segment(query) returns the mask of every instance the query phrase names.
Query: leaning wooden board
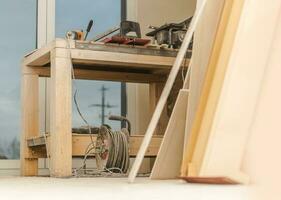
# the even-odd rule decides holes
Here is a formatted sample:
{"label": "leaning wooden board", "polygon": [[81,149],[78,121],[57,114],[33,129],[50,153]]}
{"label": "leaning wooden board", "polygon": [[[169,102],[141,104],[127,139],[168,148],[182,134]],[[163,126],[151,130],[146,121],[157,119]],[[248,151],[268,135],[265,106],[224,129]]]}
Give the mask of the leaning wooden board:
{"label": "leaning wooden board", "polygon": [[151,174],[150,179],[173,179],[178,177],[179,175],[182,158],[183,150],[184,139],[184,135],[186,116],[186,111],[188,99],[188,89],[181,89],[174,107],[172,114],[168,123],[167,128],[164,135],[164,138],[161,145],[154,165]]}
{"label": "leaning wooden board", "polygon": [[[263,84],[263,78],[268,64],[268,60],[271,55],[272,46],[275,41],[273,40],[276,30],[276,25],[279,21],[281,1],[272,1],[266,3],[262,0],[245,0],[245,3],[237,31],[235,41],[229,62],[221,94],[218,105],[210,135],[214,139],[209,142],[206,151],[206,158],[203,163],[201,175],[205,176],[217,174],[219,171],[223,171],[224,175],[240,182],[247,182],[247,179],[241,171],[241,166],[250,131],[255,117],[259,94]],[[265,25],[262,28],[260,22]]]}
{"label": "leaning wooden board", "polygon": [[[214,42],[224,3],[224,0],[213,0],[207,2],[204,12],[194,34],[193,52],[192,59],[190,76],[189,85],[189,90],[190,90],[189,94],[187,112],[186,116],[187,116],[185,131],[185,147],[186,145],[188,136],[190,132],[193,120],[194,120],[196,111],[202,89],[205,76],[208,64],[212,50]],[[200,5],[200,0],[196,2]]]}
{"label": "leaning wooden board", "polygon": [[[212,138],[209,131],[211,126],[212,126],[213,120],[224,79],[227,66],[233,46],[243,4],[243,0],[237,1],[225,1],[225,3],[221,19],[212,53],[210,59],[203,89],[200,99],[195,119],[192,128],[191,133],[184,158],[183,167],[186,172],[185,176],[200,177],[202,164],[206,156],[206,150],[208,143]],[[223,174],[223,171],[219,172]],[[221,176],[219,174],[215,176]]]}
{"label": "leaning wooden board", "polygon": [[183,161],[181,169],[181,176],[188,176],[188,165],[192,160],[200,130],[202,121],[206,107],[211,87],[210,87],[213,81],[214,75],[217,67],[218,59],[220,55],[223,41],[226,29],[228,23],[231,10],[233,1],[229,0],[224,3],[220,21],[218,26],[216,35],[209,63],[207,67],[206,74],[200,99],[199,100],[197,111],[195,117],[192,128],[187,141],[186,151],[183,157]]}
{"label": "leaning wooden board", "polygon": [[[238,183],[248,183],[248,177],[241,172],[241,165],[245,149],[253,121],[255,119],[256,107],[263,82],[264,73],[268,64],[268,60],[271,55],[271,48],[274,43],[273,39],[276,32],[276,24],[279,20],[281,3],[280,1],[273,1],[265,4],[263,0],[246,0],[242,10],[241,19],[239,20],[234,42],[227,64],[225,75],[222,82],[218,81],[219,77],[213,79],[217,81],[213,84],[210,95],[210,99],[214,98],[218,93],[218,84],[222,85],[217,104],[208,135],[208,139],[200,168],[199,170],[196,165],[193,172],[198,178],[215,177],[226,177]],[[234,7],[240,1],[235,1]],[[209,117],[210,112],[203,117]],[[262,28],[260,22],[265,25]],[[223,56],[221,63],[225,58]],[[243,2],[240,0],[241,6]],[[236,9],[237,14],[239,9]]]}

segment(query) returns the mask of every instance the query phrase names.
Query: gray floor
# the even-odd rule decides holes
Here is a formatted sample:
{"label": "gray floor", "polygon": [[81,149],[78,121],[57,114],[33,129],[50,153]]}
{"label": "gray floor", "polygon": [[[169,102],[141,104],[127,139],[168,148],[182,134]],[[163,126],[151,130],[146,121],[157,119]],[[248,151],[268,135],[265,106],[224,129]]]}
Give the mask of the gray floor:
{"label": "gray floor", "polygon": [[87,200],[91,199],[100,200],[128,200],[139,199],[146,200],[150,199],[157,200],[177,200],[179,199],[194,200],[249,200],[248,194],[249,186],[233,185],[224,186],[220,185],[211,185],[189,184],[180,180],[158,181],[152,181],[146,178],[137,178],[136,183],[130,184],[128,183],[126,178],[73,178],[65,179],[45,178],[4,177],[0,177],[0,199],[18,199],[23,200],[27,199],[46,200],[44,199],[53,200],[59,199],[60,200],[68,199],[66,200]]}

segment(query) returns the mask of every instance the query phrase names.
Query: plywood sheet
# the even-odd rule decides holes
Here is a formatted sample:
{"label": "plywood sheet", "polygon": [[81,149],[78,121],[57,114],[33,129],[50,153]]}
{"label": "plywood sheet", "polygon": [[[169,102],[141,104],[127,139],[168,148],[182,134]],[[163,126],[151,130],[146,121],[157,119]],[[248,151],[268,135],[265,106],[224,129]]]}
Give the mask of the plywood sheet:
{"label": "plywood sheet", "polygon": [[[233,1],[231,0],[224,3],[223,9],[216,36],[210,59],[208,66],[203,86],[201,95],[199,101],[197,111],[193,122],[191,131],[187,140],[186,150],[183,158],[183,162],[181,172],[181,176],[187,176],[188,172],[188,164],[192,161],[195,150],[199,139],[201,139],[203,135],[200,135],[200,131],[207,104],[211,89],[211,86],[213,82],[217,67],[218,61],[220,57],[223,44],[224,38],[229,20],[230,14],[232,9]],[[204,153],[203,152],[200,147],[200,153]],[[203,141],[206,142],[206,140]],[[198,147],[197,150],[198,152]]]}
{"label": "plywood sheet", "polygon": [[188,90],[182,89],[180,91],[175,105],[171,116],[166,130],[164,136],[159,152],[152,171],[151,175],[151,179],[173,179],[178,177],[180,173],[180,169],[182,158],[183,151],[184,137],[186,117],[186,112],[188,96]]}
{"label": "plywood sheet", "polygon": [[[245,3],[239,24],[230,58],[227,64],[227,69],[217,107],[214,117],[213,124],[210,130],[210,138],[206,150],[206,154],[202,164],[200,176],[216,176],[219,174],[235,179],[237,177],[243,179],[240,181],[246,181],[246,177],[244,177],[240,170],[242,160],[247,142],[248,137],[256,112],[256,107],[263,81],[264,73],[267,67],[269,58],[272,52],[272,47],[275,41],[273,39],[276,33],[276,28],[279,21],[281,1],[275,1],[265,2],[262,0],[245,0]],[[259,24],[263,24],[262,28]]]}

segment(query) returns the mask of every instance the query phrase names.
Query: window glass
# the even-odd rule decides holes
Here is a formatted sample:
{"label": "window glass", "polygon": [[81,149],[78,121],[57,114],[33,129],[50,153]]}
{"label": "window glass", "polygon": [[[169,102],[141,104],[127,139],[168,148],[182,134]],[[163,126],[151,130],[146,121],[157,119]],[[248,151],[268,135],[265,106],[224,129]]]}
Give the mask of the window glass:
{"label": "window glass", "polygon": [[21,76],[20,72],[21,61],[24,55],[36,48],[36,36],[37,0],[1,0],[0,13],[0,25],[1,29],[0,34],[0,67],[1,71],[0,76],[0,159],[18,159],[19,157],[20,120],[20,84]]}
{"label": "window glass", "polygon": [[[56,0],[56,37],[64,38],[67,31],[86,29],[89,21],[93,18],[94,24],[92,30],[88,36],[88,40],[99,34],[115,26],[119,25],[121,16],[121,4],[120,0],[79,0],[81,1],[73,0]],[[104,118],[104,123],[108,124],[115,129],[120,129],[120,123],[106,120],[109,114],[116,115],[121,115],[121,83],[117,82],[98,81],[80,80],[75,80],[75,85],[77,86],[78,92],[77,98],[80,109],[83,115],[91,126],[100,126]],[[85,125],[78,114],[73,101],[73,127],[77,128],[81,126]],[[104,93],[104,102],[103,98],[102,93]],[[105,112],[102,112],[103,108]]]}

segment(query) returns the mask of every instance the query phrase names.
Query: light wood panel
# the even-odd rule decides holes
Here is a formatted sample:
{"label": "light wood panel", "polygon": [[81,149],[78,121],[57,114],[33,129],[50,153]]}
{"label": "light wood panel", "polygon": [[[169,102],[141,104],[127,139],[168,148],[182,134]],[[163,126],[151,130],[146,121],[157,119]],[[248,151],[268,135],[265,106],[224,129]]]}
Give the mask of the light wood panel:
{"label": "light wood panel", "polygon": [[162,143],[151,174],[150,179],[172,179],[177,178],[180,174],[180,168],[182,160],[183,149],[185,128],[186,116],[186,112],[188,96],[188,89],[181,89],[180,91],[175,105],[166,130],[164,136],[163,142]]}
{"label": "light wood panel", "polygon": [[[165,82],[166,78],[166,74],[162,74],[140,73],[127,72],[109,71],[97,70],[85,69],[75,68],[74,71],[75,77],[76,79],[93,80],[94,80],[117,81],[137,83],[154,83]],[[48,66],[46,67],[25,67],[24,69],[24,73],[29,74],[37,74],[41,77],[50,77],[50,67]],[[106,67],[103,68],[106,69]]]}
{"label": "light wood panel", "polygon": [[[194,35],[194,39],[192,60],[189,85],[190,92],[189,94],[187,112],[187,118],[185,132],[186,130],[185,137],[185,146],[188,140],[187,138],[190,132],[193,120],[194,120],[196,111],[198,104],[206,72],[214,42],[217,31],[217,29],[220,19],[224,2],[224,0],[213,0],[207,2],[204,12],[195,31]],[[197,1],[198,6],[203,2]]]}
{"label": "light wood panel", "polygon": [[21,93],[21,99],[22,103],[21,108],[22,113],[21,120],[22,125],[21,142],[20,152],[21,156],[21,175],[26,176],[36,176],[38,173],[38,159],[32,157],[32,151],[28,148],[26,140],[27,138],[37,136],[39,133],[39,79],[38,75],[22,74]]}
{"label": "light wood panel", "polygon": [[[208,143],[206,151],[207,153],[203,163],[200,175],[203,176],[223,174],[223,175],[239,182],[247,182],[248,178],[241,171],[241,164],[250,129],[256,113],[256,104],[260,93],[260,89],[263,83],[264,72],[267,67],[269,57],[271,56],[271,48],[275,41],[273,39],[276,32],[276,25],[279,21],[281,1],[277,1],[265,2],[261,0],[256,1],[250,0],[245,0],[245,4],[235,39],[235,41],[229,61],[222,89],[214,119],[210,132],[210,138],[212,138]],[[260,27],[261,22],[264,26]]]}
{"label": "light wood panel", "polygon": [[[233,2],[234,1],[230,0],[225,2],[222,13],[221,18],[216,35],[215,41],[213,47],[204,82],[195,117],[192,126],[190,134],[188,138],[186,149],[183,159],[181,174],[183,176],[195,176],[197,168],[192,170],[193,171],[188,172],[188,166],[191,162],[199,168],[202,165],[200,160],[204,154],[204,150],[201,149],[205,147],[208,137],[206,134],[206,131],[202,133],[201,130],[203,119],[205,115],[206,108],[209,101],[209,97],[215,74],[217,69],[218,61],[222,53],[222,48],[228,24],[229,24],[229,18],[232,11]],[[214,105],[214,109],[216,108]],[[198,160],[194,160],[194,158]]]}
{"label": "light wood panel", "polygon": [[145,153],[158,122],[164,107],[173,84],[180,68],[182,63],[185,56],[186,51],[193,36],[194,31],[201,16],[203,12],[206,2],[206,0],[204,0],[200,8],[196,11],[189,28],[186,34],[178,54],[176,58],[173,66],[169,75],[166,83],[160,98],[153,114],[152,118],[148,127],[145,135],[144,140],[141,146],[135,161],[130,172],[129,177],[129,182],[133,182],[135,178],[140,167],[142,161],[144,157]]}
{"label": "light wood panel", "polygon": [[[72,139],[71,130],[72,126],[71,121],[72,121],[71,114],[72,106],[71,108],[72,90],[71,61],[69,56],[67,57],[58,57],[56,49],[51,52],[51,91],[50,114],[50,128],[52,135],[50,142],[50,171],[50,175],[56,177],[66,177],[72,175]],[[67,55],[67,50],[64,54]]]}
{"label": "light wood panel", "polygon": [[[47,141],[47,143],[44,136],[31,137],[27,139],[28,146],[32,149],[34,150],[30,156],[32,158],[45,158],[47,157],[46,152],[46,145],[49,146],[50,144],[50,137],[51,137],[48,133],[46,137]],[[73,133],[72,136],[72,156],[75,157],[83,157],[85,154],[85,150],[91,142],[90,135],[88,134],[77,134]],[[129,153],[131,157],[132,157],[136,156],[140,146],[143,139],[143,135],[132,135],[129,139]],[[145,156],[148,157],[152,157],[156,156],[160,147],[163,138],[162,136],[154,135],[148,149],[147,150]],[[95,142],[96,138],[96,135],[93,135],[93,139]]]}

